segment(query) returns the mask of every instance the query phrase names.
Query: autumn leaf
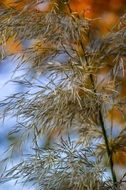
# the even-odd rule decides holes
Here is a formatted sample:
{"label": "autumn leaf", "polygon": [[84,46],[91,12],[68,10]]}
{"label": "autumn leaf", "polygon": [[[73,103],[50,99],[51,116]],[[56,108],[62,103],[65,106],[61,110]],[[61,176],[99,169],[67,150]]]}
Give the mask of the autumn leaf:
{"label": "autumn leaf", "polygon": [[113,154],[113,162],[118,165],[121,165],[126,166],[126,152],[122,151],[118,151],[114,153]]}
{"label": "autumn leaf", "polygon": [[15,39],[13,35],[12,37],[10,37],[6,40],[2,46],[7,55],[12,55],[13,54],[20,53],[22,50],[22,46],[19,40]]}
{"label": "autumn leaf", "polygon": [[126,122],[126,116],[124,112],[125,111],[121,109],[116,107],[117,106],[113,106],[112,108],[108,110],[107,119],[111,121],[114,121],[112,122],[120,125],[118,126],[122,125],[121,126],[125,124]]}
{"label": "autumn leaf", "polygon": [[110,3],[109,4],[112,11],[120,11],[118,10],[123,9],[126,4],[126,0],[110,0]]}
{"label": "autumn leaf", "polygon": [[14,0],[4,0],[3,3],[5,6],[9,8],[9,7],[14,8],[18,10],[20,10],[24,8],[26,2],[24,1],[26,0],[24,0],[17,2]]}
{"label": "autumn leaf", "polygon": [[70,3],[70,7],[72,11],[77,13],[82,14],[83,12],[84,17],[90,19],[91,19],[93,15],[92,16],[93,11],[92,13],[92,6],[91,8],[92,2],[92,0],[84,0],[86,1],[80,0],[71,0]]}

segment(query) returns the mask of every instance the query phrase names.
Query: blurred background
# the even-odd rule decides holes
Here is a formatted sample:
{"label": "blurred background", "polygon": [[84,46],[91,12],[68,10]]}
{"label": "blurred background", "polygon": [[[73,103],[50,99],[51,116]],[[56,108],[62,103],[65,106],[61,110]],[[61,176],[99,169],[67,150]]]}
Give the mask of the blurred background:
{"label": "blurred background", "polygon": [[[72,11],[79,15],[83,15],[84,17],[85,18],[91,20],[91,19],[100,18],[93,23],[94,27],[99,29],[101,36],[104,36],[108,34],[118,21],[120,16],[121,16],[125,13],[126,9],[126,0],[105,0],[107,1],[99,0],[70,0],[70,7]],[[14,74],[14,72],[20,60],[17,61],[16,57],[22,50],[24,48],[27,46],[27,43],[23,44],[19,41],[14,39],[14,36],[11,36],[11,37],[7,39],[5,44],[3,44],[4,48],[0,46],[0,50],[4,50],[6,52],[7,56],[0,64],[0,100],[2,100],[8,96],[14,93],[26,91],[23,85],[10,82],[10,81]],[[16,137],[15,135],[12,139],[8,135],[8,131],[12,129],[16,122],[15,118],[12,119],[10,115],[5,121],[1,121],[0,132],[0,154],[2,158],[3,153],[7,150],[9,145],[15,141],[16,141]],[[0,6],[4,7],[5,9],[9,7],[11,7],[20,11],[24,9],[24,8],[28,2],[28,1],[24,0],[17,2],[19,1],[10,0],[0,0]],[[23,187],[19,184],[15,185],[15,181],[13,182],[9,182],[0,186],[0,190],[34,190],[33,188],[27,187]],[[46,1],[46,2],[40,4],[34,7],[30,7],[31,10],[44,11],[48,11],[51,9],[51,5],[50,1]],[[122,121],[119,114],[115,111],[116,116],[115,119],[117,123]],[[23,74],[24,70],[22,69],[15,73],[18,77]],[[122,155],[125,159],[123,160],[122,169],[126,162],[126,155]],[[102,75],[106,74],[106,68],[105,70],[101,72],[101,76]],[[123,25],[120,27],[126,27],[125,23],[120,23]],[[15,162],[16,162],[18,155],[17,153],[15,156]],[[4,170],[4,167],[1,167],[0,170]],[[16,56],[9,56],[13,54]],[[125,83],[124,88],[126,88],[126,84]],[[111,118],[111,114],[110,112],[110,116]],[[66,10],[67,12],[67,7]]]}

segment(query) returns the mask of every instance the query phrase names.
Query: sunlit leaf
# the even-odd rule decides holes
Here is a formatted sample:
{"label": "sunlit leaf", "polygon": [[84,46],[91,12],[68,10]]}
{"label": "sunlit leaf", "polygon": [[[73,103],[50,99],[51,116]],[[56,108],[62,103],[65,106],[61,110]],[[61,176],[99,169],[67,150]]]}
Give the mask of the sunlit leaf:
{"label": "sunlit leaf", "polygon": [[22,49],[22,46],[19,40],[15,39],[12,35],[12,37],[10,37],[6,40],[2,46],[3,46],[3,48],[7,55],[11,55],[19,53],[21,53]]}

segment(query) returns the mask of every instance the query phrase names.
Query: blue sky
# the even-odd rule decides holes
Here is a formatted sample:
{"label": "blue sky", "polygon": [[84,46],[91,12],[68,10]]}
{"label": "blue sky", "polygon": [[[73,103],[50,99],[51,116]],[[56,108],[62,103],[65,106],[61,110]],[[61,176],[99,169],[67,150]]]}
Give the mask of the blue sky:
{"label": "blue sky", "polygon": [[[19,87],[11,83],[7,83],[11,78],[13,74],[13,72],[16,66],[15,61],[10,58],[7,58],[6,60],[1,63],[0,68],[0,102],[3,99],[7,96],[18,91],[19,89]],[[3,124],[1,120],[0,127],[0,157],[2,156],[4,151],[6,150],[8,143],[6,137],[6,135],[8,131],[9,127],[11,127],[14,123],[14,119],[9,119],[7,123],[7,121]],[[15,186],[15,181],[12,181],[5,184],[0,184],[0,190],[36,190],[33,188],[28,187],[24,187],[20,184],[16,184]],[[18,72],[17,75],[23,74],[22,73],[22,72]]]}

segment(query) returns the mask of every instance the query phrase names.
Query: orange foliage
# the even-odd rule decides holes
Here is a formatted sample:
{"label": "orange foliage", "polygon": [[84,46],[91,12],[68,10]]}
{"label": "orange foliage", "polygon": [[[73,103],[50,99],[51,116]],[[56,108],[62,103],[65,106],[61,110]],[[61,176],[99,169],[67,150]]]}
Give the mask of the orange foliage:
{"label": "orange foliage", "polygon": [[92,13],[92,9],[91,4],[92,6],[92,0],[71,0],[70,3],[70,7],[73,12],[81,13],[82,14],[83,13],[86,18],[92,18],[93,17]]}
{"label": "orange foliage", "polygon": [[104,35],[109,32],[116,23],[117,23],[120,13],[122,14],[123,9],[126,7],[126,0],[108,0],[104,1],[98,0],[95,1],[91,0],[71,0],[70,3],[70,7],[72,11],[77,13],[79,14],[83,14],[85,18],[89,19],[100,18],[97,22],[94,23],[95,27],[98,27],[101,32],[102,35]]}
{"label": "orange foliage", "polygon": [[118,12],[122,10],[126,5],[126,0],[105,0],[107,1],[98,0],[92,1],[94,0],[71,0],[70,3],[71,10],[76,12],[80,13],[84,11],[84,12],[89,9],[92,11],[93,17],[95,17],[100,16],[100,15],[105,13],[106,12]]}
{"label": "orange foliage", "polygon": [[[70,0],[70,9],[74,12],[79,15],[83,15],[85,19],[90,19],[99,18],[98,20],[94,20],[92,26],[92,27],[97,28],[98,28],[101,34],[102,35],[106,35],[113,27],[118,21],[119,20],[119,16],[121,12],[126,6],[126,0],[105,0],[107,1],[99,0]],[[107,119],[114,124],[118,124],[120,126],[124,126],[125,123],[126,125],[126,109],[122,108],[120,109],[115,106],[112,107],[112,108],[108,110]],[[111,59],[106,61],[109,65],[106,66],[100,69],[97,73],[97,83],[98,89],[99,91],[103,90],[107,90],[103,87],[107,87],[109,79],[108,80],[108,75],[113,65],[113,58],[109,58]],[[7,41],[3,44],[3,47],[8,56],[9,55],[19,53],[22,51],[22,47],[20,42],[16,39],[13,37],[9,37]],[[30,0],[24,0],[17,2],[14,1],[16,0],[0,0],[6,7],[11,7],[18,10],[22,10],[25,7],[26,3],[30,2]],[[116,164],[122,165],[126,165],[126,152],[122,150],[119,150],[113,153],[113,162]],[[32,46],[38,54],[45,53],[47,48],[45,44],[44,43],[39,41],[34,41],[36,42],[33,42]],[[126,96],[126,78],[123,79],[125,80],[121,79],[120,83],[120,87],[119,98],[125,98]],[[33,8],[35,9],[33,10],[42,11],[49,11],[52,6],[52,5],[46,2],[47,3],[42,3]],[[48,136],[48,140],[55,138],[61,132],[57,129],[54,129]],[[83,54],[83,50],[78,44],[75,48],[79,55],[80,56],[84,55]],[[85,93],[82,89],[79,89],[78,94],[81,98],[82,97],[86,94]],[[85,44],[87,44],[89,39],[85,39]],[[47,45],[51,46],[51,43]],[[113,84],[113,89],[114,87],[114,82]],[[95,121],[95,116],[94,119]]]}
{"label": "orange foliage", "polygon": [[97,76],[96,74],[97,78],[97,82],[96,86],[98,91],[100,92],[104,91],[102,92],[107,92],[107,94],[112,93],[113,90],[115,90],[115,81],[113,80],[111,80],[110,76],[110,72],[112,68],[110,67],[112,66],[109,65],[105,66],[101,68],[97,71]]}
{"label": "orange foliage", "polygon": [[[86,18],[89,19],[97,18],[99,17],[101,18],[100,22],[96,23],[99,27],[103,35],[107,33],[113,26],[117,21],[118,19],[118,14],[119,14],[121,10],[123,10],[126,5],[126,0],[108,0],[104,1],[98,0],[95,1],[91,0],[70,0],[69,4],[72,11],[82,15]],[[2,0],[2,2],[6,7],[10,7],[14,8],[18,10],[22,10],[25,6],[26,4],[30,2],[30,0],[24,0],[17,2],[14,0]],[[50,10],[52,6],[51,1],[50,3],[46,2],[47,3],[41,3],[33,8],[32,10],[44,11],[48,11]]]}
{"label": "orange foliage", "polygon": [[117,16],[118,15],[112,12],[108,12],[108,13],[103,14],[99,22],[99,24],[100,30],[102,35],[104,35],[108,32],[110,32],[110,31],[116,24],[119,20],[119,17]]}
{"label": "orange foliage", "polygon": [[126,0],[110,0],[110,1],[109,5],[111,10],[114,11],[118,11],[122,9],[125,4],[126,6]]}
{"label": "orange foliage", "polygon": [[113,160],[114,164],[120,165],[124,165],[125,167],[126,163],[126,152],[122,150],[119,150],[113,153]]}
{"label": "orange foliage", "polygon": [[[25,7],[27,5],[32,2],[29,0],[25,0],[17,1],[17,2],[14,0],[0,0],[1,3],[2,1],[2,3],[5,7],[10,8],[10,7],[13,8],[17,10],[23,10]],[[51,2],[50,4],[47,2],[43,2],[45,3],[41,3],[35,6],[31,6],[30,9],[30,10],[35,11],[33,10],[42,11],[49,11],[51,7]]]}
{"label": "orange foliage", "polygon": [[19,41],[13,37],[9,37],[5,43],[4,42],[3,47],[7,55],[9,55],[19,53],[22,51],[22,47]]}
{"label": "orange foliage", "polygon": [[[121,99],[125,99],[126,97],[126,77],[122,77],[124,78],[119,79],[120,89],[119,98]],[[125,74],[125,76],[126,76],[126,75]]]}
{"label": "orange foliage", "polygon": [[111,121],[113,121],[113,123],[119,124],[120,127],[120,125],[123,126],[121,125],[126,124],[126,116],[125,109],[120,109],[116,107],[111,108],[108,112],[108,116],[106,117]]}
{"label": "orange foliage", "polygon": [[[116,13],[122,10],[123,10],[126,5],[126,0],[108,0],[104,1],[100,0],[70,0],[69,4],[71,9],[74,12],[78,12],[76,13],[81,14],[83,13],[86,18],[95,18],[99,16],[100,16],[106,12],[116,12]],[[0,0],[6,7],[11,7],[16,9],[19,10],[23,9],[25,5],[31,2],[30,0],[14,1],[16,0]],[[37,6],[34,8],[40,11],[50,10],[50,6],[51,2],[50,3],[46,2],[45,3],[41,3]]]}
{"label": "orange foliage", "polygon": [[3,0],[2,3],[7,7],[11,7],[16,9],[19,10],[23,9],[26,3],[26,1],[24,0],[17,2],[14,0]]}

